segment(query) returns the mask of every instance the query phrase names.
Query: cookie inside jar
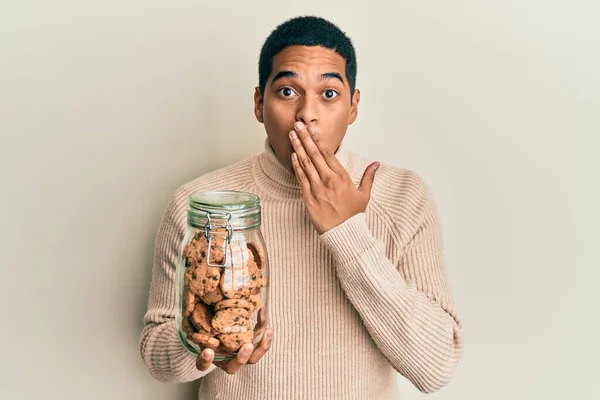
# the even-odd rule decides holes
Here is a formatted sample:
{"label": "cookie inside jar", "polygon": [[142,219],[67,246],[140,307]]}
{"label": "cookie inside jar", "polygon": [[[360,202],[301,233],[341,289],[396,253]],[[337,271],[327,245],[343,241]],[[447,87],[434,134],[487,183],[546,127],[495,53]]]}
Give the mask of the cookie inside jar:
{"label": "cookie inside jar", "polygon": [[237,351],[246,343],[258,344],[266,327],[265,291],[268,283],[266,267],[267,261],[261,246],[245,234],[234,232],[229,238],[227,230],[212,230],[207,238],[203,230],[198,230],[183,250],[185,265],[183,288],[181,329],[188,340],[202,348],[209,347],[215,349],[215,359],[225,359],[234,357]]}

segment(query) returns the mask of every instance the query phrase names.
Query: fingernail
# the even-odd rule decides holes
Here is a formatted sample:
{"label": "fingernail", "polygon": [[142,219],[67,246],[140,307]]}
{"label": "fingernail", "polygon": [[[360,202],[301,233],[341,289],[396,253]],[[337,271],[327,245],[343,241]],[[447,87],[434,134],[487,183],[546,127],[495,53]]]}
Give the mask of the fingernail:
{"label": "fingernail", "polygon": [[209,360],[211,357],[210,351],[204,351],[202,354],[202,358],[205,360]]}
{"label": "fingernail", "polygon": [[268,340],[271,340],[273,336],[273,333],[270,331],[268,331],[265,336],[266,336],[267,341]]}
{"label": "fingernail", "polygon": [[291,131],[290,134],[290,135],[293,140],[297,140],[298,139],[297,135],[295,131]]}
{"label": "fingernail", "polygon": [[242,353],[245,355],[247,355],[251,353],[252,351],[252,347],[251,345],[247,345],[243,348]]}
{"label": "fingernail", "polygon": [[302,131],[304,129],[304,125],[301,121],[297,121],[294,126],[294,128],[298,131]]}

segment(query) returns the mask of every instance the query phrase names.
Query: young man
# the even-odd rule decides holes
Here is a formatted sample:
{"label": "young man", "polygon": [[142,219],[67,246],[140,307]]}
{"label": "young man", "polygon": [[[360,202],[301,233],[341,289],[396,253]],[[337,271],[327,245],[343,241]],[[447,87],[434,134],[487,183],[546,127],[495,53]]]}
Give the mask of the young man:
{"label": "young man", "polygon": [[[423,180],[411,171],[371,162],[339,148],[348,127],[357,117],[360,93],[356,88],[356,58],[351,40],[333,24],[317,17],[300,17],[288,21],[274,29],[262,48],[259,64],[259,85],[254,93],[256,119],[266,127],[265,151],[236,164],[202,176],[180,187],[171,200],[158,233],[152,283],[141,343],[141,354],[153,377],[163,382],[184,382],[201,378],[199,399],[396,399],[396,370],[423,392],[432,392],[444,386],[451,378],[462,353],[462,328],[454,308],[445,269],[440,224],[432,196]],[[221,189],[240,190],[255,193],[261,198],[264,225],[262,230],[268,248],[271,272],[270,291],[270,319],[272,328],[256,348],[248,343],[231,362],[213,362],[213,350],[205,349],[197,359],[178,342],[174,321],[174,275],[177,250],[186,227],[187,197],[196,191]]]}

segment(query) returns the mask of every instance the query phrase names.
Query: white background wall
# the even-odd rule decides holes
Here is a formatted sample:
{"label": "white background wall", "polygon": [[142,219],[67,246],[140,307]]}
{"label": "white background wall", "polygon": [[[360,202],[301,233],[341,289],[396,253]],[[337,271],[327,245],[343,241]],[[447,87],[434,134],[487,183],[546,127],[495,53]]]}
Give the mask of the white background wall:
{"label": "white background wall", "polygon": [[[347,149],[421,173],[433,189],[442,214],[451,282],[467,331],[466,352],[452,383],[431,399],[588,399],[600,396],[597,294],[598,268],[599,135],[600,7],[598,1],[512,0],[375,2],[322,1],[282,2],[227,2],[128,0],[113,1],[19,0],[0,4],[0,214],[1,218],[0,399],[194,399],[194,385],[164,385],[152,380],[139,357],[138,344],[150,278],[153,240],[162,213],[174,188],[192,178],[260,151],[264,132],[252,115],[252,92],[257,80],[256,63],[263,40],[278,23],[297,14],[316,14],[332,19],[351,35],[357,47],[362,104],[359,120],[348,132]],[[423,396],[401,379],[405,400]]]}

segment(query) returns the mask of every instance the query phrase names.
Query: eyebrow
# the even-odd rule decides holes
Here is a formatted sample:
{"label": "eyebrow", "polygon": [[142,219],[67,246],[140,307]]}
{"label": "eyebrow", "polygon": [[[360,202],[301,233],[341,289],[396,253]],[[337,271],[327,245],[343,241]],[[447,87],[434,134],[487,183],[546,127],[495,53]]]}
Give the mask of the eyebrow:
{"label": "eyebrow", "polygon": [[321,75],[320,80],[335,79],[337,79],[342,82],[343,85],[344,83],[343,79],[341,75],[342,74],[340,74],[336,72],[329,72]]}
{"label": "eyebrow", "polygon": [[[299,75],[292,71],[287,70],[283,70],[276,73],[271,83],[273,83],[280,79],[284,78],[288,78],[297,79]],[[340,73],[334,72],[321,73],[320,80],[337,79],[344,84],[344,81]]]}

